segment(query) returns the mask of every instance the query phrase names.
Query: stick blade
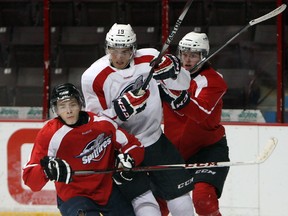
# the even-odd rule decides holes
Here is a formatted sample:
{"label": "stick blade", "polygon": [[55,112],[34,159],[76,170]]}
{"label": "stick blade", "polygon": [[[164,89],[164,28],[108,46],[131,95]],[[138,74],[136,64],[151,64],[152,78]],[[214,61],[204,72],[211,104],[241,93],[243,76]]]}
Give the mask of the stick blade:
{"label": "stick blade", "polygon": [[273,137],[269,139],[267,143],[262,152],[258,155],[257,159],[258,163],[262,163],[268,159],[274,150],[278,142],[277,138]]}
{"label": "stick blade", "polygon": [[286,9],[287,5],[285,4],[283,4],[274,10],[270,12],[269,13],[262,16],[258,18],[254,19],[249,22],[250,26],[254,25],[267,20],[278,15],[283,12]]}

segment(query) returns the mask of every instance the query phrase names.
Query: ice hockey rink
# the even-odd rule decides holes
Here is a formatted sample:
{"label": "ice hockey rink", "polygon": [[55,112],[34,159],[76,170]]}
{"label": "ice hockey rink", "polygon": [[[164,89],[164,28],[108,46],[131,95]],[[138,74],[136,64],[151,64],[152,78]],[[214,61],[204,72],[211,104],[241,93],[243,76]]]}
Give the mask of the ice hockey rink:
{"label": "ice hockey rink", "polygon": [[[22,167],[27,161],[36,135],[47,119],[42,119],[43,100],[46,87],[43,83],[43,46],[48,44],[48,34],[44,35],[44,27],[50,28],[51,43],[50,70],[51,86],[57,83],[70,82],[80,87],[80,81],[83,71],[97,59],[105,54],[104,45],[106,32],[114,22],[123,21],[131,23],[137,35],[138,47],[153,47],[160,50],[163,45],[164,27],[168,32],[172,30],[187,0],[149,0],[145,1],[129,0],[100,0],[95,4],[96,0],[51,0],[51,19],[49,23],[44,18],[44,5],[50,0],[0,0],[0,149],[0,216],[60,216],[56,203],[56,195],[53,182],[49,182],[40,192],[33,192],[22,182]],[[222,196],[219,200],[222,216],[288,216],[288,171],[288,96],[286,76],[279,79],[281,73],[287,75],[287,55],[282,59],[278,57],[280,52],[287,54],[288,34],[287,21],[274,18],[252,27],[228,45],[216,56],[210,60],[227,81],[228,90],[223,99],[224,105],[230,111],[222,112],[230,153],[231,166],[224,188]],[[177,41],[189,31],[202,31],[208,34],[212,52],[218,49],[231,36],[236,34],[252,19],[270,12],[283,3],[288,4],[288,0],[194,0],[169,49],[171,53],[176,52]],[[245,109],[251,105],[245,100],[248,96],[247,85],[254,80],[266,84],[260,87],[262,93],[260,102],[253,109]],[[267,160],[260,164],[253,164],[271,137],[277,138],[278,144]],[[283,49],[279,50],[279,27],[284,27]],[[283,109],[286,123],[277,123],[276,116]],[[168,9],[165,19],[158,11]],[[286,102],[285,108],[278,106],[285,98]],[[163,2],[169,3],[170,7],[162,7]],[[245,115],[251,115],[251,119],[245,119]],[[8,91],[4,98],[3,91]]]}

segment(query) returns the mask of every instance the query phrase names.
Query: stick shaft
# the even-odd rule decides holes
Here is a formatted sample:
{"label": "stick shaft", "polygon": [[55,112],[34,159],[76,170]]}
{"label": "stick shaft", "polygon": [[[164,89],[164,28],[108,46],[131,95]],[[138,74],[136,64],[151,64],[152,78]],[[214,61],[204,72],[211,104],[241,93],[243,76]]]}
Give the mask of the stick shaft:
{"label": "stick shaft", "polygon": [[[151,166],[139,167],[135,167],[130,171],[137,172],[146,172],[159,171],[170,170],[189,169],[210,168],[228,167],[233,166],[249,165],[258,164],[258,162],[256,161],[236,162],[232,162],[226,161],[228,162],[214,162],[202,163],[182,164],[162,165]],[[123,171],[123,169],[109,169],[107,170],[84,170],[74,171],[73,174],[76,175],[98,174],[104,174]]]}
{"label": "stick shaft", "polygon": [[[145,172],[169,170],[189,169],[210,168],[228,167],[232,166],[253,165],[259,164],[262,163],[268,159],[277,145],[277,139],[275,138],[270,138],[261,153],[259,154],[255,160],[249,161],[245,161],[233,162],[229,161],[221,162],[213,162],[201,163],[183,164],[161,165],[139,167],[135,167],[130,170],[136,172]],[[123,171],[123,169],[113,168],[112,169],[102,170],[83,170],[73,171],[73,174],[76,175],[99,174],[103,174],[108,173],[119,172]]]}
{"label": "stick shaft", "polygon": [[166,51],[170,45],[182,22],[187,13],[187,12],[191,5],[193,1],[194,0],[188,0],[185,5],[182,12],[177,20],[175,25],[173,29],[170,34],[166,40],[166,41],[162,47],[161,51],[157,57],[154,64],[151,68],[148,76],[144,82],[142,87],[140,91],[146,89],[149,83],[153,76],[154,69],[154,65],[155,66],[160,63],[161,59]]}

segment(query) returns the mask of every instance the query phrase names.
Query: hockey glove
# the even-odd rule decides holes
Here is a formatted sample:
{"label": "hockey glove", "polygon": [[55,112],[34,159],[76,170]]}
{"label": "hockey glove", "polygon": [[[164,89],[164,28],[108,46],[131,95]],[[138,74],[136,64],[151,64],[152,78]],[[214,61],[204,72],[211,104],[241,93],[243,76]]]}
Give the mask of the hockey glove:
{"label": "hockey glove", "polygon": [[[164,80],[169,78],[176,79],[181,69],[181,63],[179,59],[177,57],[170,54],[168,54],[163,56],[160,63],[154,67],[154,73],[153,75],[154,79],[159,80]],[[153,65],[153,62],[152,63]]]}
{"label": "hockey glove", "polygon": [[72,172],[70,165],[64,160],[58,158],[46,156],[40,160],[40,163],[43,168],[45,173],[49,179],[50,180],[52,181],[63,182],[67,184],[71,182],[72,180],[71,176]]}
{"label": "hockey glove", "polygon": [[190,102],[190,97],[187,91],[185,90],[169,90],[161,85],[159,85],[160,96],[162,100],[168,102],[173,110],[179,110],[185,106]]}
{"label": "hockey glove", "polygon": [[122,154],[122,153],[118,155],[116,159],[116,167],[119,168],[123,168],[124,171],[114,173],[113,177],[112,177],[114,181],[117,185],[121,185],[131,181],[133,180],[134,173],[129,170],[135,166],[135,162],[133,158],[127,153]]}
{"label": "hockey glove", "polygon": [[123,96],[113,101],[115,111],[118,117],[123,121],[127,121],[130,117],[139,113],[145,109],[146,105],[146,101],[150,94],[150,91],[148,90],[141,91],[142,95],[137,95],[138,91],[138,89],[135,90],[126,92]]}

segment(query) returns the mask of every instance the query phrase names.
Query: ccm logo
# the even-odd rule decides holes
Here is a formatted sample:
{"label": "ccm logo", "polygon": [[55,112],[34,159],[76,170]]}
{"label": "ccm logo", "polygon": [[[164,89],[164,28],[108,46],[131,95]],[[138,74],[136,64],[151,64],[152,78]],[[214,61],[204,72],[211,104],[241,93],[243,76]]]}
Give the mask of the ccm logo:
{"label": "ccm logo", "polygon": [[196,174],[198,174],[202,173],[215,175],[216,173],[217,172],[207,169],[200,169],[202,170],[198,170],[194,173]]}
{"label": "ccm logo", "polygon": [[119,99],[118,102],[119,106],[122,111],[122,112],[126,119],[127,117],[127,120],[130,116],[125,106],[122,101],[122,100]]}
{"label": "ccm logo", "polygon": [[184,182],[179,184],[178,187],[178,189],[180,189],[189,185],[193,182],[193,176],[192,178]]}

